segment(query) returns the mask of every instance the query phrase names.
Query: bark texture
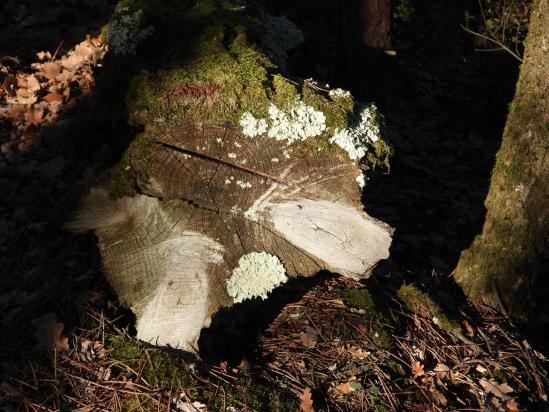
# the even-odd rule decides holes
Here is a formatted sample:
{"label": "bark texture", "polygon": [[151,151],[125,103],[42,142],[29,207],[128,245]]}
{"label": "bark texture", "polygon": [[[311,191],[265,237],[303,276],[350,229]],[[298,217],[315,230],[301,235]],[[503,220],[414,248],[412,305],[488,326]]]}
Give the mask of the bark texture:
{"label": "bark texture", "polygon": [[549,13],[547,0],[538,0],[533,3],[530,31],[526,41],[525,54],[515,95],[508,116],[501,147],[498,153],[486,202],[487,213],[482,233],[476,237],[470,248],[462,252],[454,277],[470,299],[498,307],[503,303],[516,315],[522,317],[526,314],[528,293],[541,270],[540,255],[547,242],[549,231],[549,78],[547,70],[549,66]]}
{"label": "bark texture", "polygon": [[385,50],[390,49],[390,33],[391,13],[390,0],[361,0],[359,3],[359,13],[361,24],[361,36],[362,42],[366,47],[377,48]]}

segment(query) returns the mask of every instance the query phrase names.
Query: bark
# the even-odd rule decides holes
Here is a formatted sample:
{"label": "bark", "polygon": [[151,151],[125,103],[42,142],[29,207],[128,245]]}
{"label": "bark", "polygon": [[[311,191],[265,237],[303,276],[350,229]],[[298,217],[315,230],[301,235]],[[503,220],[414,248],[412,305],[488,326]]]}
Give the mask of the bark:
{"label": "bark", "polygon": [[541,271],[540,262],[542,250],[546,246],[549,233],[549,134],[548,57],[549,12],[547,0],[538,0],[533,3],[530,31],[526,41],[525,54],[515,95],[507,120],[501,147],[498,152],[488,195],[485,203],[487,212],[482,233],[476,237],[469,249],[462,252],[454,277],[472,301],[486,303],[496,307],[507,306],[513,314],[523,318],[527,312],[527,299],[537,277]]}
{"label": "bark", "polygon": [[361,26],[361,39],[364,46],[386,50],[390,48],[390,31],[391,13],[390,0],[360,0],[359,9],[359,14]]}

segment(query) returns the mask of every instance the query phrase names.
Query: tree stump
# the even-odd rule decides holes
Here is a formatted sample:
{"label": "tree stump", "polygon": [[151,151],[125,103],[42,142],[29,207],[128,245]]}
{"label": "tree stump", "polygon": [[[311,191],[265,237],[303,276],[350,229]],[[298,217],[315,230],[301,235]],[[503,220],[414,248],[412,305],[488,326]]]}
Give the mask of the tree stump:
{"label": "tree stump", "polygon": [[127,304],[136,315],[137,337],[150,343],[189,349],[194,347],[202,329],[220,307],[259,297],[264,299],[272,289],[294,276],[311,276],[324,269],[357,279],[367,277],[378,261],[388,257],[392,228],[364,213],[361,198],[363,170],[385,162],[390,150],[380,131],[381,117],[373,105],[357,105],[349,93],[339,89],[326,91],[314,82],[294,83],[279,75],[276,68],[255,44],[261,44],[261,39],[248,40],[246,26],[251,20],[241,12],[234,12],[241,25],[229,29],[216,23],[216,10],[207,10],[209,19],[188,49],[186,58],[173,69],[136,76],[128,95],[128,106],[132,122],[142,124],[146,130],[132,142],[120,164],[108,174],[105,185],[93,189],[84,201],[78,216],[67,226],[74,230],[95,230],[107,279],[122,303]]}

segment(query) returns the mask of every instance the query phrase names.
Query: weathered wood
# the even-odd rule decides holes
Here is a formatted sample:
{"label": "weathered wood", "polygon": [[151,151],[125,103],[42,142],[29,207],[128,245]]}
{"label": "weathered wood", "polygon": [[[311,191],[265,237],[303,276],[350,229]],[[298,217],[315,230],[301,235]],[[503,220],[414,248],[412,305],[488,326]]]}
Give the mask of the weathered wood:
{"label": "weathered wood", "polygon": [[301,91],[280,76],[266,75],[270,62],[240,35],[235,38],[228,51],[221,43],[224,35],[217,28],[204,31],[218,33],[217,37],[205,36],[205,53],[195,66],[184,66],[139,86],[139,93],[146,94],[146,111],[136,104],[136,111],[149,113],[143,121],[146,130],[130,147],[114,178],[126,182],[133,192],[114,200],[105,188],[92,190],[78,216],[68,226],[74,230],[94,229],[97,234],[106,277],[121,301],[136,314],[138,337],[146,341],[189,349],[194,347],[201,331],[220,307],[256,297],[265,298],[272,289],[291,277],[313,275],[321,270],[328,270],[357,279],[367,277],[378,261],[388,257],[392,229],[363,212],[359,182],[364,177],[358,161],[371,149],[384,147],[372,107],[359,113],[350,94],[341,90],[329,93],[304,84]]}

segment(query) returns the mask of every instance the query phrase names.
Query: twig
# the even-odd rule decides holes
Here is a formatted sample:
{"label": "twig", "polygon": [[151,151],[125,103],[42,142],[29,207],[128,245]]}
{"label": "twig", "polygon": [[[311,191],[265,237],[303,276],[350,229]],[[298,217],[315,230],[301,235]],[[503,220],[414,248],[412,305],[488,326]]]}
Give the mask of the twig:
{"label": "twig", "polygon": [[501,42],[495,39],[477,32],[473,31],[462,25],[461,24],[461,28],[465,31],[473,35],[480,37],[493,43],[497,45],[510,54],[520,62],[522,63],[523,59],[517,54],[510,49]]}

